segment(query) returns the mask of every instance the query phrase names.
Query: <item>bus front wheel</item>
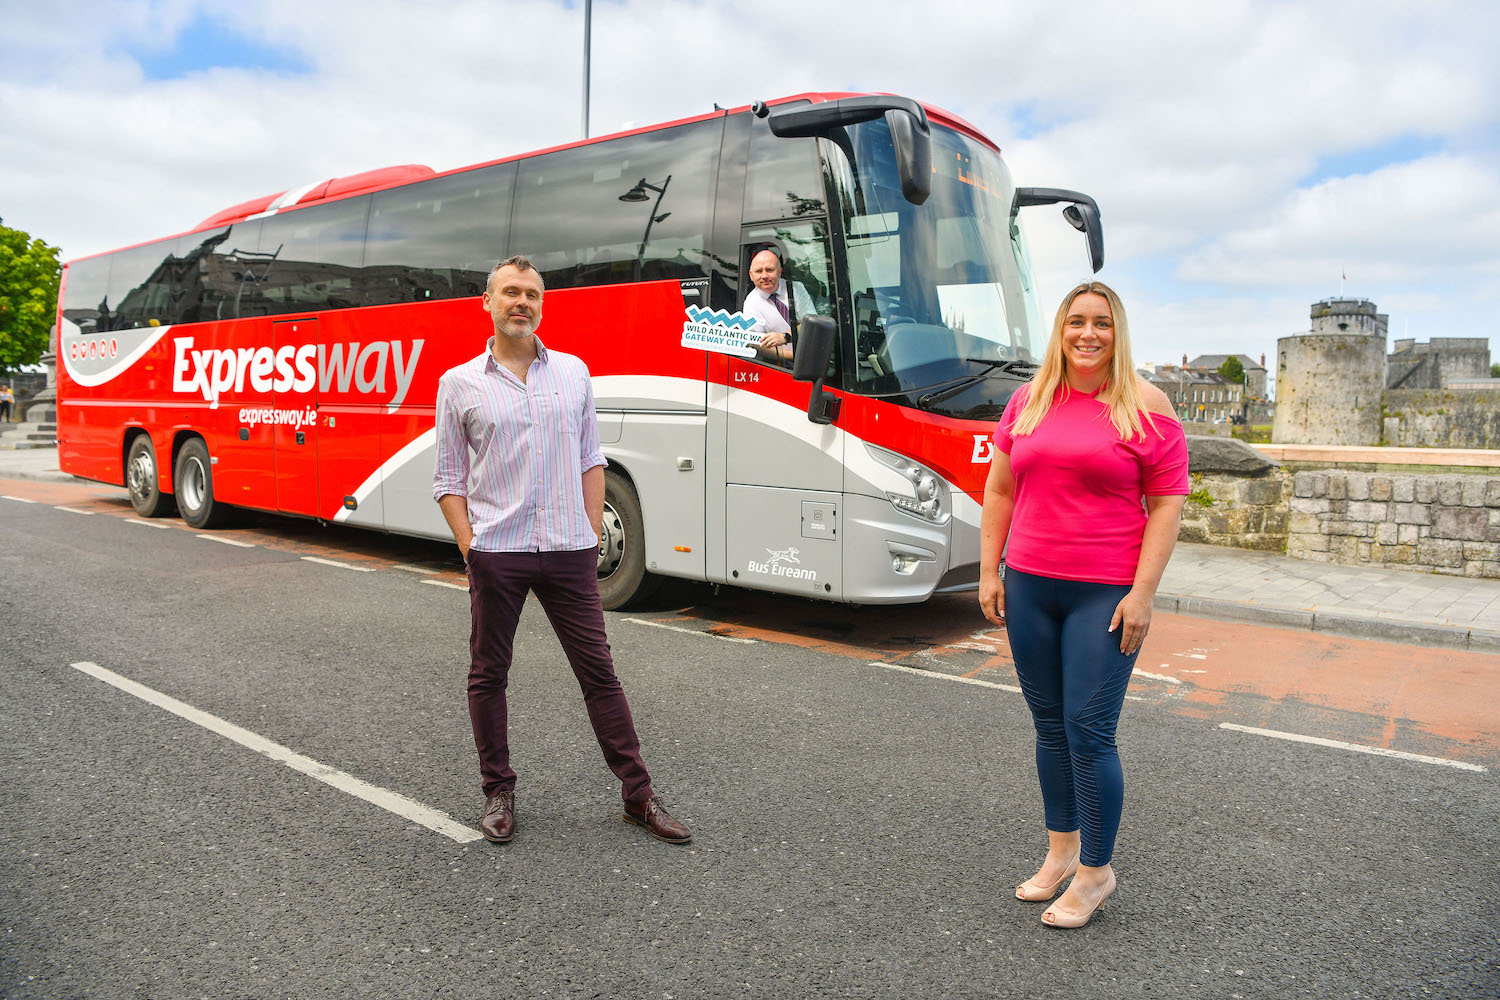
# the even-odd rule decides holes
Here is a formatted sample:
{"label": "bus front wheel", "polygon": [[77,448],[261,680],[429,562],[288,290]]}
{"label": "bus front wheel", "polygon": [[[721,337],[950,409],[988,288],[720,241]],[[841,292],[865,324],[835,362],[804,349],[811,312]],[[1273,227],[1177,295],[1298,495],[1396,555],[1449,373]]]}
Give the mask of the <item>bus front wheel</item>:
{"label": "bus front wheel", "polygon": [[132,506],[141,517],[148,518],[160,517],[170,512],[173,505],[173,498],[159,489],[159,474],[154,446],[148,434],[141,433],[131,443],[126,464],[125,481]]}
{"label": "bus front wheel", "polygon": [[605,610],[615,610],[643,600],[654,591],[660,579],[646,571],[642,509],[636,491],[626,478],[606,469],[604,506],[598,564],[598,579],[601,602]]}
{"label": "bus front wheel", "polygon": [[207,446],[200,438],[191,438],[178,451],[174,472],[174,485],[177,505],[182,518],[189,526],[196,528],[217,528],[228,522],[231,512],[230,506],[215,500],[213,495],[212,464]]}

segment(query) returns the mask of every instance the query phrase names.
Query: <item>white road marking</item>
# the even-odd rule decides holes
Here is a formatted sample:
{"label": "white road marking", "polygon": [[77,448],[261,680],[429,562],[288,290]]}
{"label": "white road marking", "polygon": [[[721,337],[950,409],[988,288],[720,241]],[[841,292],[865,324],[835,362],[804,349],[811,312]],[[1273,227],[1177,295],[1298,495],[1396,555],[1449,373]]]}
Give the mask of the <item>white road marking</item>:
{"label": "white road marking", "polygon": [[195,537],[206,540],[210,540],[237,547],[256,547],[254,544],[223,536],[210,533],[200,533],[195,535]]}
{"label": "white road marking", "polygon": [[719,635],[712,633],[674,626],[659,622],[636,618],[627,618],[623,621],[655,627],[692,635],[717,639],[723,641],[742,644],[755,644],[760,640]]}
{"label": "white road marking", "polygon": [[1219,728],[1332,748],[1450,767],[1479,772],[1487,772],[1486,767],[1465,762],[1351,743],[1329,739],[1239,725],[1231,723],[1221,723]]}
{"label": "white road marking", "polygon": [[90,662],[78,662],[70,665],[80,671],[313,778],[461,843],[467,843],[481,839],[482,835],[478,830],[462,825],[449,816],[398,793],[378,787],[292,751],[261,736]]}
{"label": "white road marking", "polygon": [[973,678],[931,670],[925,670],[882,661],[868,661],[868,665],[880,667],[891,670],[915,675],[1005,691],[1018,694],[1022,693],[1019,687],[1005,685]]}
{"label": "white road marking", "polygon": [[1175,677],[1148,672],[1136,668],[1132,670],[1134,675],[1146,678],[1165,682],[1173,684],[1180,684],[1181,680]]}
{"label": "white road marking", "polygon": [[144,526],[161,529],[166,529],[170,527],[168,524],[155,522],[137,518],[125,518],[124,523]]}
{"label": "white road marking", "polygon": [[1202,654],[1194,653],[1175,653],[1171,655],[1181,657],[1202,660],[1206,660],[1207,656]]}
{"label": "white road marking", "polygon": [[8,495],[0,495],[0,498],[23,503],[32,504],[37,503],[37,501],[29,499]]}
{"label": "white road marking", "polygon": [[436,575],[439,571],[424,567],[410,564],[395,564],[392,568],[405,571],[428,575]]}
{"label": "white road marking", "polygon": [[309,556],[302,556],[301,560],[343,569],[360,572],[370,572],[374,571],[372,568],[356,566],[342,562]]}
{"label": "white road marking", "polygon": [[949,644],[946,648],[955,649],[980,651],[994,654],[999,651],[993,646],[988,644],[965,641],[962,641]]}
{"label": "white road marking", "polygon": [[92,515],[96,512],[83,510],[68,506],[54,505],[54,509],[79,514],[88,515]]}
{"label": "white road marking", "polygon": [[468,592],[470,588],[466,585],[461,585],[444,581],[423,579],[420,582],[424,584],[438,586]]}

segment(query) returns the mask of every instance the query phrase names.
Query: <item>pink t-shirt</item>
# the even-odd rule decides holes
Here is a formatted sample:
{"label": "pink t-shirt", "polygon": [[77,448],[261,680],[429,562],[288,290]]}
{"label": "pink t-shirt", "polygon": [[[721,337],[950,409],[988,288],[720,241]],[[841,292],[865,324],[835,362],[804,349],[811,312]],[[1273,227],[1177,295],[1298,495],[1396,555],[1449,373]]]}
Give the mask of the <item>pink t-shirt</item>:
{"label": "pink t-shirt", "polygon": [[1110,422],[1108,408],[1093,396],[1059,387],[1051,409],[1031,435],[1014,436],[1010,433],[1033,386],[1025,386],[1013,395],[993,435],[997,447],[1009,455],[1015,484],[1013,517],[1005,555],[1006,564],[1026,573],[1068,580],[1127,585],[1134,582],[1146,519],[1144,495],[1186,495],[1189,491],[1188,454],[1182,425],[1173,417],[1155,414],[1143,419],[1144,440],[1124,441]]}

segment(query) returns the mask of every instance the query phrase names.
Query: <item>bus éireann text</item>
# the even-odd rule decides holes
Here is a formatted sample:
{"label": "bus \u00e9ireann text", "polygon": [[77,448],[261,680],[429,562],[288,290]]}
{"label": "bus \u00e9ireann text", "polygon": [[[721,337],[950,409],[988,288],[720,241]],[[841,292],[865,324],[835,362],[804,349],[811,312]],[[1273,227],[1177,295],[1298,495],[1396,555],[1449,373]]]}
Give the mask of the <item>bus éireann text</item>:
{"label": "bus \u00e9ireann text", "polygon": [[[978,585],[978,520],[994,422],[1046,343],[1019,212],[1026,205],[1064,203],[1098,271],[1104,252],[1097,205],[1076,191],[1015,187],[996,145],[959,117],[902,97],[807,93],[437,174],[422,166],[388,168],[251,200],[210,217],[190,233],[68,263],[58,312],[60,468],[79,477],[125,486],[142,516],[178,513],[193,527],[214,527],[238,506],[444,540],[450,535],[431,494],[435,392],[441,373],[482,351],[491,329],[477,302],[491,265],[514,252],[530,256],[546,281],[543,342],[584,358],[593,376],[601,439],[609,463],[599,573],[605,607],[628,605],[665,575],[853,603],[906,603]],[[742,308],[753,253],[776,248],[799,322],[791,371],[756,352]]]}

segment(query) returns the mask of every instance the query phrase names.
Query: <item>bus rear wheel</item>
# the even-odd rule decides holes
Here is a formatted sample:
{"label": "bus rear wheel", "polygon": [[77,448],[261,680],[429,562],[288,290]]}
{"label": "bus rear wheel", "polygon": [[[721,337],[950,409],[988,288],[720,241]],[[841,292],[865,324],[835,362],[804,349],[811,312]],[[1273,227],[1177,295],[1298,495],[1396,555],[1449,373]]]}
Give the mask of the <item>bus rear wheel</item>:
{"label": "bus rear wheel", "polygon": [[148,434],[140,433],[131,443],[126,464],[125,481],[132,506],[141,517],[148,518],[160,517],[171,512],[173,501],[171,496],[162,492],[159,487],[159,473],[154,446]]}
{"label": "bus rear wheel", "polygon": [[228,522],[232,512],[229,506],[215,500],[213,494],[212,465],[206,444],[199,438],[191,438],[179,448],[174,471],[174,485],[177,505],[183,520],[190,526],[196,528],[212,528],[222,526]]}
{"label": "bus rear wheel", "polygon": [[598,579],[601,602],[605,610],[616,610],[644,600],[656,589],[660,578],[646,571],[642,509],[636,491],[626,478],[606,469],[604,508],[598,566]]}

